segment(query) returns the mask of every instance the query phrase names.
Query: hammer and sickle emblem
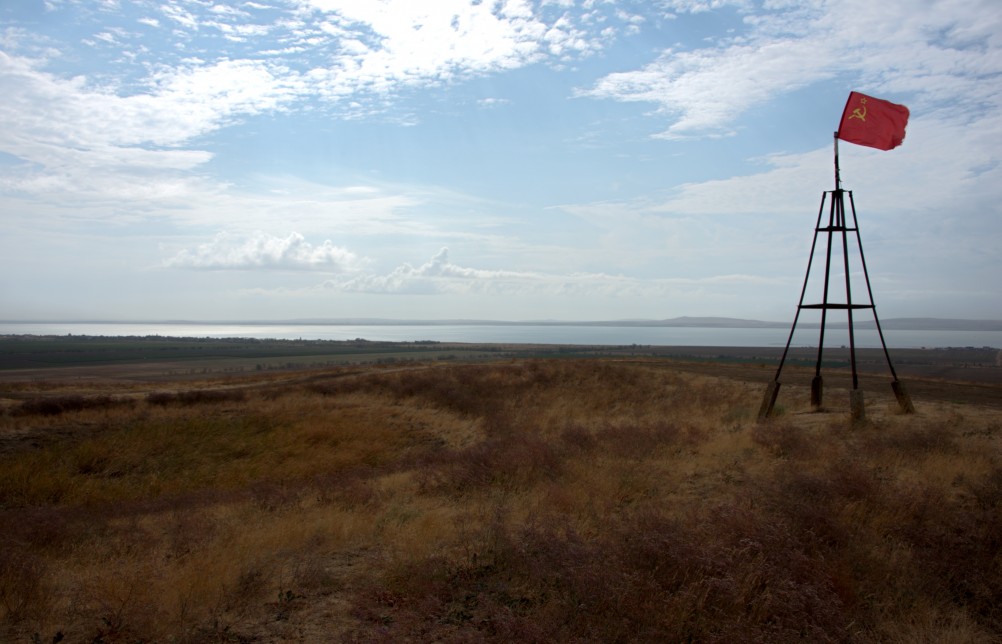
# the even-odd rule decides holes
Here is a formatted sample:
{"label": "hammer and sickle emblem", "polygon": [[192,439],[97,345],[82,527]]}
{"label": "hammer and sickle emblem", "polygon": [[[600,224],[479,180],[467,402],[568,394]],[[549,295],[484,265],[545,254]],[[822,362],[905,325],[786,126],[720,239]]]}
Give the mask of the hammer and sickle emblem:
{"label": "hammer and sickle emblem", "polygon": [[857,118],[865,123],[867,113],[866,106],[867,99],[863,97],[860,101],[862,107],[854,109],[852,114],[849,116],[849,120]]}

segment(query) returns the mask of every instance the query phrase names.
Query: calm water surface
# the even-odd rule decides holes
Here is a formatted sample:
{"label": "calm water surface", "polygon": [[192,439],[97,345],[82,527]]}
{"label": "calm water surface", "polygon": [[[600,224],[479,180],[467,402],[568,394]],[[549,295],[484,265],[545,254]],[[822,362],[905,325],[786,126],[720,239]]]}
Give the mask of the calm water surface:
{"label": "calm water surface", "polygon": [[[744,346],[783,347],[787,340],[789,328],[749,328],[645,327],[533,325],[362,325],[210,324],[138,323],[6,323],[0,323],[0,334],[125,336],[224,337],[242,337],[264,339],[349,340],[362,338],[373,341],[438,341],[442,342],[610,345],[706,346]],[[889,347],[910,348],[967,347],[1002,347],[1002,331],[907,331],[885,330],[884,335]],[[819,329],[798,329],[793,340],[793,346],[817,346]],[[857,347],[880,347],[876,331],[856,330],[855,338]],[[844,329],[828,329],[824,346],[848,345],[848,332]]]}

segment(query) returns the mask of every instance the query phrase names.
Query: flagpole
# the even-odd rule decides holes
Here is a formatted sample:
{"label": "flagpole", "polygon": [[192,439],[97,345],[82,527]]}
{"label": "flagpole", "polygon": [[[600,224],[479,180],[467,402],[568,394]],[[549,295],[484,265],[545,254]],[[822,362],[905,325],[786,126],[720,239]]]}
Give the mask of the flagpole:
{"label": "flagpole", "polygon": [[839,158],[838,147],[839,133],[837,130],[834,134],[834,157],[835,179],[835,190],[841,190],[840,179]]}

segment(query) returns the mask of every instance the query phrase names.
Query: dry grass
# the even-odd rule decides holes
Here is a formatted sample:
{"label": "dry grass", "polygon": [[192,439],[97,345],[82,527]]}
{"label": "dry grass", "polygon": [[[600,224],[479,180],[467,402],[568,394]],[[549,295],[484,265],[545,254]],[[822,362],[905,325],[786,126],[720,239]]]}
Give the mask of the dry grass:
{"label": "dry grass", "polygon": [[919,415],[903,416],[872,402],[865,426],[850,426],[847,413],[807,414],[793,408],[766,425],[753,422],[761,391],[744,383],[674,372],[668,364],[585,360],[330,371],[297,384],[279,382],[234,392],[213,387],[117,397],[113,391],[83,396],[46,383],[44,397],[6,407],[0,428],[0,638],[23,641],[118,642],[423,641],[994,642],[1002,633],[1002,415],[974,407],[919,407]]}

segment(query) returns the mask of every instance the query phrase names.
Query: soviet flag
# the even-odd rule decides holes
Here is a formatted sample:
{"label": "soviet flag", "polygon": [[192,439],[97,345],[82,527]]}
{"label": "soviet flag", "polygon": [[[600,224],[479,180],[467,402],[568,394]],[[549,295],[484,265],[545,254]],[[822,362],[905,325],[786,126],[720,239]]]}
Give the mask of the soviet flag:
{"label": "soviet flag", "polygon": [[838,138],[845,141],[882,150],[890,150],[900,145],[903,141],[909,115],[908,107],[852,91],[845,106],[837,134]]}

